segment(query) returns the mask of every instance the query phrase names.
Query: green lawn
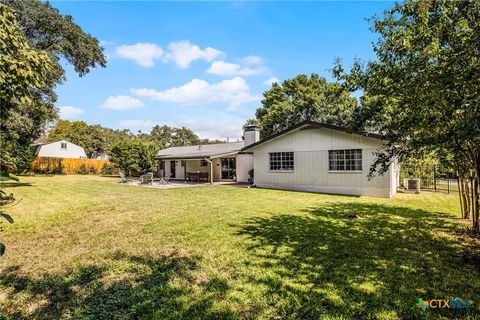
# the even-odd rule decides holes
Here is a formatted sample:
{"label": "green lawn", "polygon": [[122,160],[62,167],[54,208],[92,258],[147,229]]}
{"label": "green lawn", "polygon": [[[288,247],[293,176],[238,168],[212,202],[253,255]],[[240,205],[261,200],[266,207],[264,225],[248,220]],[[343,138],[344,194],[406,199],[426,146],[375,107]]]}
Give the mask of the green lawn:
{"label": "green lawn", "polygon": [[[49,319],[67,318],[110,319],[144,318],[149,319],[251,319],[474,318],[480,313],[480,271],[462,262],[462,255],[480,250],[479,240],[465,234],[465,222],[458,218],[458,197],[441,194],[398,194],[396,200],[337,196],[225,186],[215,186],[164,190],[118,185],[116,179],[88,176],[56,176],[52,177],[22,177],[20,185],[6,188],[22,200],[6,210],[15,220],[15,224],[5,224],[0,238],[7,246],[7,252],[0,260],[0,318]],[[446,299],[456,297],[469,300],[472,305],[468,310],[444,309],[421,311],[416,308],[417,299]],[[354,212],[359,218],[350,220],[343,215]]]}

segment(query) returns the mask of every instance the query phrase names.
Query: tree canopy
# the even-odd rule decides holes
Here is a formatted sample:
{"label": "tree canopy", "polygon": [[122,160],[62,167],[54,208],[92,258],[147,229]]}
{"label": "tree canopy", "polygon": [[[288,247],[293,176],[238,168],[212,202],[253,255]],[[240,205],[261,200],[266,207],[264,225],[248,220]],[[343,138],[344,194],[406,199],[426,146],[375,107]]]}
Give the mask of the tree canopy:
{"label": "tree canopy", "polygon": [[125,139],[115,143],[112,147],[109,153],[112,162],[124,173],[129,176],[133,174],[133,173],[142,174],[156,171],[157,164],[154,159],[156,152],[160,148],[151,142],[144,142],[132,139]]}
{"label": "tree canopy", "polygon": [[380,36],[373,47],[378,59],[364,64],[357,61],[347,74],[340,63],[335,67],[334,74],[351,90],[363,90],[364,94],[361,107],[356,114],[358,126],[374,126],[388,138],[389,143],[385,151],[379,153],[372,171],[383,172],[394,158],[404,159],[434,153],[448,153],[459,164],[465,164],[474,178],[474,195],[473,204],[477,216],[473,220],[473,229],[478,230],[478,184],[480,174],[480,1],[437,0],[439,1],[407,1],[397,4],[380,18],[376,17],[372,19],[372,30]]}
{"label": "tree canopy", "polygon": [[[57,118],[58,111],[55,107],[56,98],[55,87],[65,81],[65,73],[59,59],[63,58],[74,67],[75,71],[81,76],[85,75],[93,68],[100,66],[104,67],[106,63],[103,51],[97,39],[86,33],[74,22],[71,16],[61,14],[47,2],[36,0],[2,0],[1,9],[2,28],[1,44],[2,48],[1,61],[1,94],[2,102],[0,143],[2,150],[0,157],[1,165],[9,170],[18,171],[28,168],[34,154],[31,145],[43,132],[47,124]],[[17,95],[18,91],[28,92],[28,99],[6,99],[12,97],[25,97],[26,95]]]}
{"label": "tree canopy", "polygon": [[111,151],[113,145],[122,140],[126,140],[130,139],[154,144],[158,150],[173,146],[182,146],[198,144],[205,144],[223,142],[218,140],[201,139],[190,129],[184,127],[178,128],[172,127],[165,125],[157,125],[153,127],[150,133],[141,132],[134,134],[127,129],[119,130],[104,127],[98,124],[90,125],[83,121],[58,120],[48,134],[47,141],[56,141],[64,139],[81,146],[84,148],[89,158],[94,158],[100,155],[107,154]]}
{"label": "tree canopy", "polygon": [[30,162],[31,152],[28,147],[30,143],[30,132],[37,132],[37,124],[44,121],[48,112],[35,103],[37,97],[36,92],[44,90],[48,85],[47,76],[54,67],[51,57],[46,52],[31,47],[22,31],[14,12],[10,7],[0,3],[0,150],[0,170],[14,170],[20,165]]}
{"label": "tree canopy", "polygon": [[108,153],[112,144],[120,140],[132,137],[134,135],[128,130],[115,130],[97,125],[90,125],[83,121],[79,121],[59,120],[48,134],[47,139],[50,141],[66,140],[84,147],[86,153],[89,158],[95,158],[100,155]]}
{"label": "tree canopy", "polygon": [[283,80],[282,84],[274,83],[272,88],[263,93],[264,98],[261,102],[263,106],[256,110],[256,120],[248,120],[247,124],[255,123],[261,126],[263,136],[268,136],[305,120],[314,120],[325,123],[345,126],[349,126],[352,116],[357,104],[356,99],[351,96],[343,87],[336,83],[330,83],[324,78],[316,74],[309,75],[301,74],[292,79]]}

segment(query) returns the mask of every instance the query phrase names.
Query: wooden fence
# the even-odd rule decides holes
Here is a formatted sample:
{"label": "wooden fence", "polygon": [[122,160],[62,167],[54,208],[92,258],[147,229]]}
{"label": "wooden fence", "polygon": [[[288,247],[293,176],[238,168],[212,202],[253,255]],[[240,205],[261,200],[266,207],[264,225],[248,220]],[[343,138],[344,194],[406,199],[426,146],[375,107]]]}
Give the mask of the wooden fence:
{"label": "wooden fence", "polygon": [[110,161],[106,160],[89,159],[73,158],[67,158],[45,157],[37,157],[32,164],[32,170],[37,173],[72,174],[100,174],[103,166]]}

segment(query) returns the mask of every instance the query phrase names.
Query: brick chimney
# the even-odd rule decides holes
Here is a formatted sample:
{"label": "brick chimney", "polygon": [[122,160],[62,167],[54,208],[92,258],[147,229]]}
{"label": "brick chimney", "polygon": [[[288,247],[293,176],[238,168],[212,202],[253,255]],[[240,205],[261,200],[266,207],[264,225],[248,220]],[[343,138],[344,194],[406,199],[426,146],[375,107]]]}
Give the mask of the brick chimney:
{"label": "brick chimney", "polygon": [[247,146],[252,144],[260,140],[260,127],[255,125],[249,125],[244,128],[244,133],[243,138],[245,143],[244,146]]}

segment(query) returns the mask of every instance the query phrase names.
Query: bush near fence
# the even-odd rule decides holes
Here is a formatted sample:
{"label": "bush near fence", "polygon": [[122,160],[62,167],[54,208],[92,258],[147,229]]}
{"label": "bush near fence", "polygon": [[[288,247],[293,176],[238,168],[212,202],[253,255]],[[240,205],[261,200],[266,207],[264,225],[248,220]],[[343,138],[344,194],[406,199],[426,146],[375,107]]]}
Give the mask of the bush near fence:
{"label": "bush near fence", "polygon": [[37,157],[32,164],[32,170],[36,173],[66,174],[100,174],[104,166],[110,162],[107,160],[92,159],[70,158],[40,157]]}

